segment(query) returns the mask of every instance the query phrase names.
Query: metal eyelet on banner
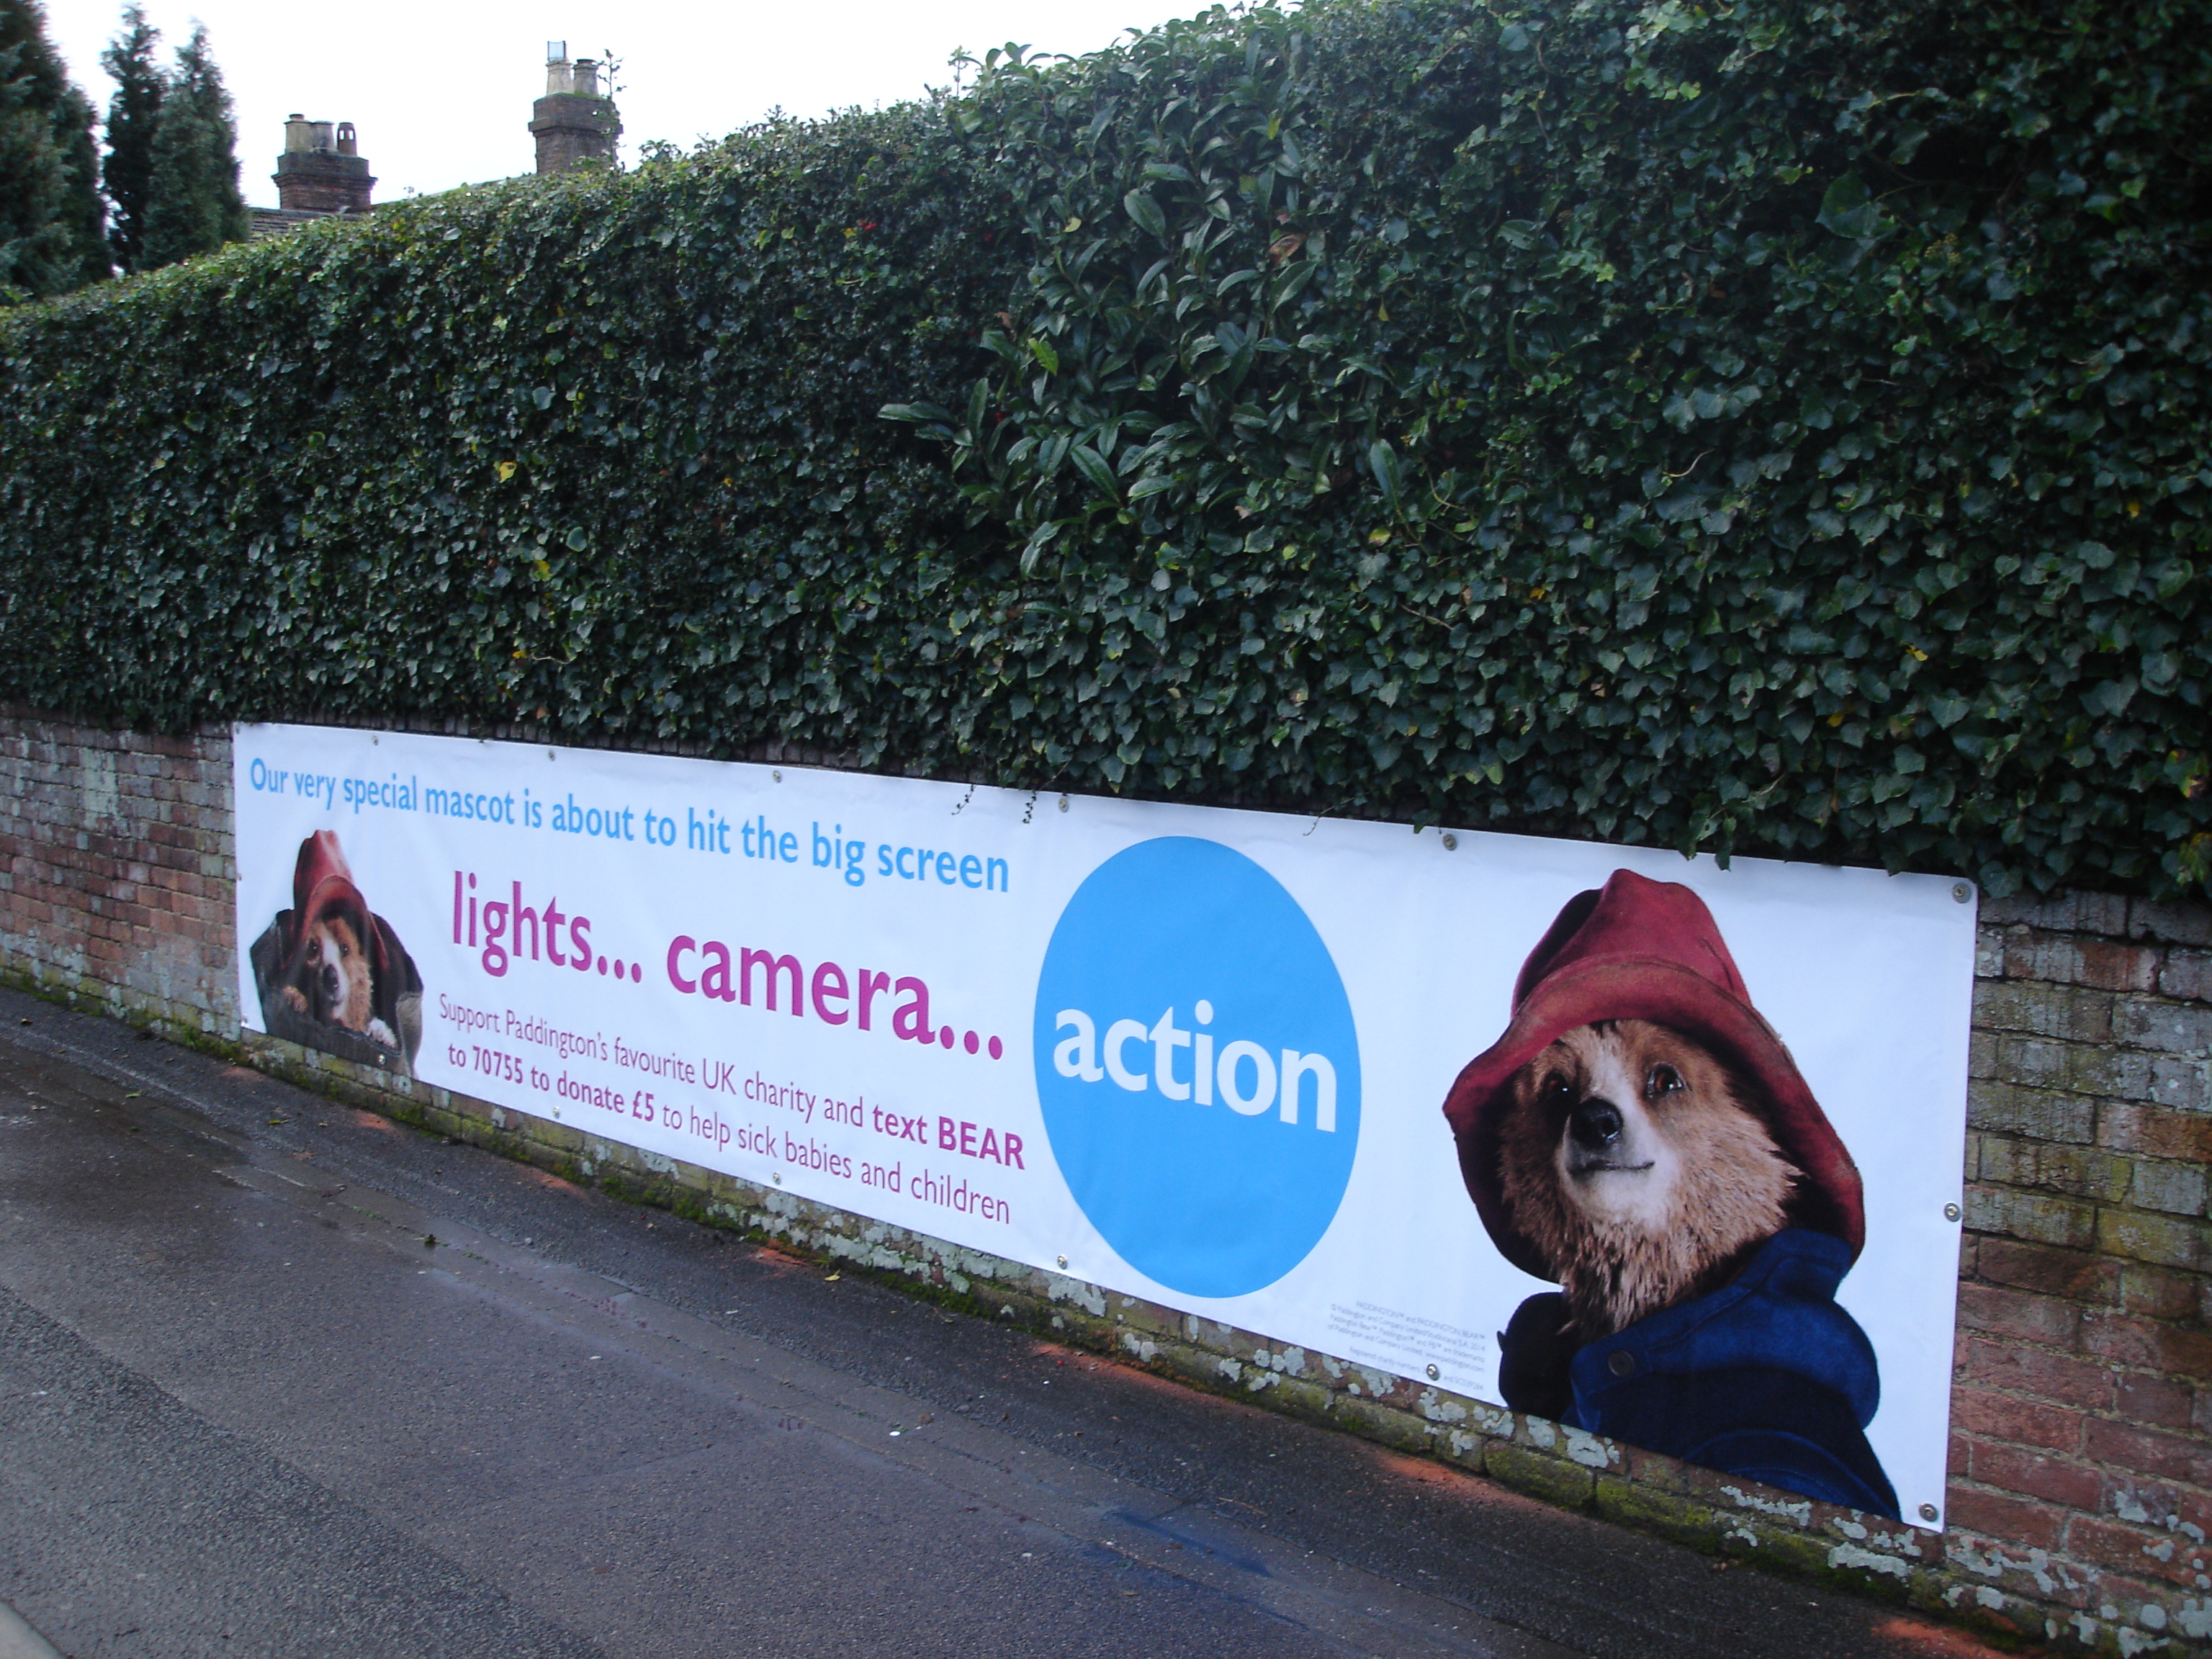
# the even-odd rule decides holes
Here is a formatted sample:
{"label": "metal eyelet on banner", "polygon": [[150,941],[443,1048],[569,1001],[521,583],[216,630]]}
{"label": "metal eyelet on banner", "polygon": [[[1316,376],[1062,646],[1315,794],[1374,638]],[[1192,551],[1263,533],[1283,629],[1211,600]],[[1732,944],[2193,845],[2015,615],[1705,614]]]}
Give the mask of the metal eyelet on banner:
{"label": "metal eyelet on banner", "polygon": [[1440,1379],[1440,1369],[1437,1364],[1431,1363],[1425,1365],[1425,1373],[1427,1378],[1433,1382]]}
{"label": "metal eyelet on banner", "polygon": [[1954,1202],[1945,1204],[1942,1215],[1947,1221],[1956,1222],[1961,1219],[1963,1212],[1960,1206]]}
{"label": "metal eyelet on banner", "polygon": [[1442,836],[1442,845],[1446,851],[1456,850],[1458,843],[1456,835],[1447,832]]}
{"label": "metal eyelet on banner", "polygon": [[1962,904],[1969,902],[1972,895],[1972,888],[1969,884],[1961,882],[1954,884],[1952,889],[1952,896],[1955,902]]}
{"label": "metal eyelet on banner", "polygon": [[1056,1256],[1057,1266],[1064,1269],[1068,1266],[1068,1258],[1064,1255],[1060,1255]]}
{"label": "metal eyelet on banner", "polygon": [[1935,1522],[1938,1516],[1937,1506],[1931,1503],[1922,1503],[1918,1507],[1917,1513],[1922,1520],[1931,1522]]}

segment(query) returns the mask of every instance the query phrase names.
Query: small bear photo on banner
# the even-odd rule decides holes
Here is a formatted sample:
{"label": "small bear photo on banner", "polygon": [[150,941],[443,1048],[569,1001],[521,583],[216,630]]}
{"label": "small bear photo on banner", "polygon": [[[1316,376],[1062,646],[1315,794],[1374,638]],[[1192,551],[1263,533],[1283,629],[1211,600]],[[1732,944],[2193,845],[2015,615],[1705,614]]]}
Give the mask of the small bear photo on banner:
{"label": "small bear photo on banner", "polygon": [[319,830],[301,842],[295,866],[292,908],[278,913],[251,947],[250,957],[265,1028],[268,1034],[403,1077],[410,1077],[421,1038],[422,977],[390,923],[374,913],[355,884],[335,831]]}

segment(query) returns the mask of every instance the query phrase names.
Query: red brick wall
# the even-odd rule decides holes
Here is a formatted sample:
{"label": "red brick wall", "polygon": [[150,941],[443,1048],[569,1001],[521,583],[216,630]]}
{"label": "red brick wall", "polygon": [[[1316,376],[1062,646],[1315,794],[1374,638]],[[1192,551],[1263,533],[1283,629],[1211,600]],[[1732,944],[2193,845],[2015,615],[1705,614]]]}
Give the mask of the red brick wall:
{"label": "red brick wall", "polygon": [[[1054,1326],[1216,1387],[1225,1376],[1257,1397],[1454,1462],[1524,1490],[1749,1559],[1835,1577],[2063,1646],[2126,1655],[2212,1650],[2212,1224],[2206,1218],[2212,1162],[2212,908],[2071,894],[2049,902],[1984,902],[1975,1013],[1948,1534],[1940,1541],[1411,1384],[1359,1395],[1354,1369],[1116,1297],[1112,1316],[1083,1315],[1089,1292],[1065,1282],[994,1283],[990,1297],[1030,1296]],[[154,738],[0,711],[0,969],[140,1018],[237,1036],[228,734]],[[437,1090],[406,1108],[526,1155],[643,1173],[624,1150]],[[730,1179],[684,1167],[678,1177],[710,1212],[882,1263],[884,1229],[833,1212],[756,1211]],[[340,1073],[342,1063],[254,1040],[263,1061]],[[908,1272],[945,1278],[932,1241],[908,1239]]]}
{"label": "red brick wall", "polygon": [[229,748],[227,734],[175,738],[116,732],[15,714],[0,714],[0,964],[15,975],[66,985],[115,1009],[224,1036],[236,1035]]}
{"label": "red brick wall", "polygon": [[1974,1552],[1997,1586],[2064,1607],[2076,1620],[2212,1644],[2212,1258],[2206,1187],[2212,1160],[2212,909],[2076,893],[2046,902],[1990,901],[1984,907],[1969,1117],[1966,1234],[1960,1289],[1949,1511],[1953,1553]]}

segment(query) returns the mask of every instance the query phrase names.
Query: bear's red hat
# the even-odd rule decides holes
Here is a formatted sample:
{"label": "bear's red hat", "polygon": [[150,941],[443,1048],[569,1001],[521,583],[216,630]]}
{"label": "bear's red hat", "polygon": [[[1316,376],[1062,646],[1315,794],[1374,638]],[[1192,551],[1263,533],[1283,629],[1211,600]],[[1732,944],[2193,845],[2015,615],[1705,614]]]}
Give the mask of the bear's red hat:
{"label": "bear's red hat", "polygon": [[386,971],[385,951],[364,896],[355,884],[335,832],[327,830],[313,832],[300,847],[295,871],[292,958],[295,964],[317,924],[333,913],[346,920],[362,948],[369,953],[374,974]]}
{"label": "bear's red hat", "polygon": [[343,913],[360,929],[365,929],[368,908],[364,897],[355,884],[335,832],[327,830],[316,831],[301,842],[295,864],[294,884],[294,907],[302,933],[312,927],[325,915],[334,910]]}
{"label": "bear's red hat", "polygon": [[1510,1261],[1540,1278],[1556,1278],[1554,1269],[1516,1225],[1501,1194],[1499,1139],[1510,1078],[1556,1039],[1583,1024],[1627,1018],[1645,1019],[1705,1042],[1759,1084],[1767,1127],[1784,1154],[1804,1176],[1791,1202],[1791,1221],[1843,1238],[1856,1259],[1864,1240],[1861,1176],[1780,1039],[1756,1010],[1711,913],[1692,889],[1618,870],[1601,890],[1583,891],[1568,902],[1526,961],[1516,982],[1511,1020],[1501,1038],[1462,1070],[1448,1096],[1443,1110],[1456,1138],[1463,1177],[1493,1242]]}

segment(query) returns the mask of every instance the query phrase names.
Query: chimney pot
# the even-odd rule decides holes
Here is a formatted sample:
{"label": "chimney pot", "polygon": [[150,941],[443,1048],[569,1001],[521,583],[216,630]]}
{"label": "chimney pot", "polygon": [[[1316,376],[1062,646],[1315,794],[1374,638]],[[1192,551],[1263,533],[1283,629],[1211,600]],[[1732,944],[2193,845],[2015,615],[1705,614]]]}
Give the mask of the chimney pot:
{"label": "chimney pot", "polygon": [[599,62],[590,58],[569,59],[565,41],[547,41],[547,94],[534,105],[530,129],[537,143],[537,171],[541,174],[557,173],[587,158],[613,159],[622,130],[619,114],[611,101],[612,86],[602,84]]}
{"label": "chimney pot", "polygon": [[374,179],[365,160],[360,157],[356,127],[350,122],[313,121],[295,113],[287,120],[285,145],[274,176],[282,210],[320,213],[362,213],[370,210]]}

